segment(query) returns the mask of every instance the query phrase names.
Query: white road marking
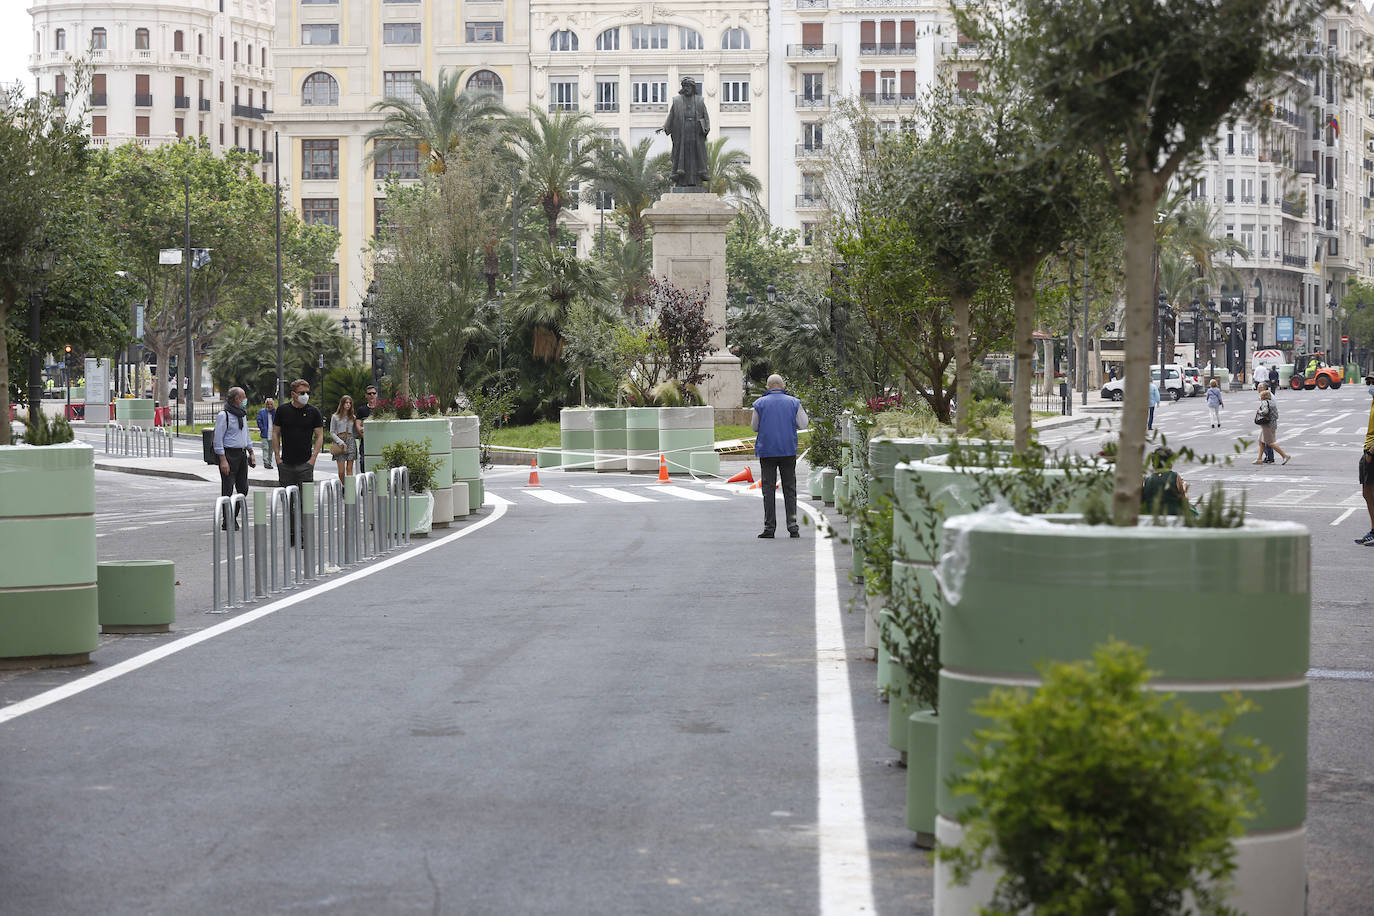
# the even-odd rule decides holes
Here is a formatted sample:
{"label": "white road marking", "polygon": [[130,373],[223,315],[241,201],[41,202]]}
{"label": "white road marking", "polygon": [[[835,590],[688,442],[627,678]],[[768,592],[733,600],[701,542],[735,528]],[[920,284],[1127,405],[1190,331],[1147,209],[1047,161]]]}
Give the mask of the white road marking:
{"label": "white road marking", "polygon": [[511,501],[488,491],[484,495],[484,505],[498,507],[507,507],[514,504]]}
{"label": "white road marking", "polygon": [[1320,431],[1319,435],[1338,435],[1342,433],[1342,429],[1339,427],[1330,427]]}
{"label": "white road marking", "polygon": [[446,536],[343,576],[318,585],[164,645],[94,673],[0,709],[0,725],[91,689],[186,649],[312,598],[351,584],[373,574],[408,561],[482,529],[503,517],[507,507],[498,505],[492,515]]}
{"label": "white road marking", "polygon": [[692,501],[721,501],[726,499],[725,497],[717,496],[672,485],[656,485],[652,492],[665,494]]}
{"label": "white road marking", "polygon": [[521,491],[522,494],[553,504],[581,504],[586,502],[555,490],[529,488]]}
{"label": "white road marking", "polygon": [[645,496],[635,493],[608,487],[587,487],[585,492],[594,493],[619,502],[630,503],[651,503],[656,501]]}
{"label": "white road marking", "polygon": [[1355,506],[1347,509],[1331,523],[1331,526],[1338,526],[1341,524],[1355,512]]}
{"label": "white road marking", "polygon": [[822,534],[822,518],[817,511],[799,501],[799,508],[815,521],[815,625],[817,652],[817,731],[819,882],[821,916],[875,912],[868,839],[849,682],[848,659],[833,554],[834,542]]}

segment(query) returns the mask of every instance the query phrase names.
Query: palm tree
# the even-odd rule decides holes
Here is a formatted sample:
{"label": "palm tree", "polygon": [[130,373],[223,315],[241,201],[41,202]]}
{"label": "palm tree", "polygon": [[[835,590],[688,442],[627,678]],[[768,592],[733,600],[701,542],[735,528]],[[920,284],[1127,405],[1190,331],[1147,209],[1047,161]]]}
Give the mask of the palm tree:
{"label": "palm tree", "polygon": [[516,126],[516,145],[524,160],[526,179],[532,184],[534,196],[545,216],[550,244],[556,243],[558,236],[558,221],[561,214],[573,201],[573,186],[593,176],[592,163],[596,148],[600,145],[594,123],[588,114],[558,110],[549,114],[531,105],[529,120]]}
{"label": "palm tree", "polygon": [[666,152],[651,155],[652,138],[644,138],[630,151],[620,139],[598,148],[594,164],[593,190],[612,196],[617,212],[624,219],[625,228],[631,239],[642,245],[648,232],[642,215],[671,185],[671,154]]}
{"label": "palm tree", "polygon": [[429,172],[440,175],[445,171],[449,155],[470,135],[488,133],[501,128],[499,119],[507,115],[496,94],[486,91],[463,91],[462,86],[463,70],[441,69],[437,83],[432,85],[422,80],[415,80],[415,92],[418,102],[389,96],[373,104],[371,110],[386,112],[381,125],[368,132],[364,140],[373,143],[365,161],[371,162],[382,152],[399,145],[417,146]]}
{"label": "palm tree", "polygon": [[762,187],[761,182],[747,167],[749,160],[748,154],[740,149],[724,149],[729,137],[722,136],[707,143],[708,189],[745,209],[761,212],[762,208],[757,197]]}
{"label": "palm tree", "polygon": [[623,238],[611,233],[606,240],[606,248],[604,255],[598,256],[598,261],[612,289],[617,292],[622,312],[628,316],[636,310],[639,297],[648,289],[648,276],[651,272],[651,250],[648,241],[639,241],[631,236]]}
{"label": "palm tree", "polygon": [[522,259],[522,279],[514,304],[515,316],[532,325],[532,356],[547,363],[559,359],[562,351],[562,341],[559,331],[575,301],[604,302],[611,294],[604,272],[592,261],[579,258],[574,252],[550,245],[539,245],[527,260]]}

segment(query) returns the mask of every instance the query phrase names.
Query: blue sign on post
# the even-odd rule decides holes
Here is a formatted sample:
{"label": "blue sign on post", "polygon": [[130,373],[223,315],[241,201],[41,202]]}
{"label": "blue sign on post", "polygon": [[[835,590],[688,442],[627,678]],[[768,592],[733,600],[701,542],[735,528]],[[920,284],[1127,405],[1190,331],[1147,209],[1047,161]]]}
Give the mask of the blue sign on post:
{"label": "blue sign on post", "polygon": [[1291,316],[1280,316],[1276,318],[1276,342],[1281,344],[1285,343],[1292,344],[1294,340],[1294,318]]}

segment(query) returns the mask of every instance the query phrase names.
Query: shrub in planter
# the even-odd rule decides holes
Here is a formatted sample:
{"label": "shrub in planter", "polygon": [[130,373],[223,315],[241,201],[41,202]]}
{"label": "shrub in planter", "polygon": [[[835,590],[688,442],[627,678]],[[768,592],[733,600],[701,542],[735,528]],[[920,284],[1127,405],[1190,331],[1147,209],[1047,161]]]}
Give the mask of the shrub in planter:
{"label": "shrub in planter", "polygon": [[377,471],[383,471],[398,467],[408,468],[410,491],[419,494],[431,489],[437,471],[441,465],[440,461],[431,457],[430,452],[433,446],[432,440],[426,438],[423,443],[412,440],[405,440],[385,445],[381,451],[382,467]]}
{"label": "shrub in planter", "polygon": [[74,441],[75,434],[67,418],[60,416],[49,417],[40,412],[35,416],[25,417],[24,444],[36,446],[54,445]]}
{"label": "shrub in planter", "polygon": [[952,781],[951,790],[972,800],[965,810],[963,843],[938,850],[959,884],[989,865],[1001,871],[990,906],[980,912],[1002,914],[1181,913],[1189,896],[1199,914],[1225,913],[1226,885],[1236,866],[1233,842],[1256,811],[1258,796],[1253,777],[1271,766],[1269,754],[1252,739],[1232,733],[1232,724],[1252,706],[1234,695],[1219,709],[1200,713],[1167,693],[1147,689],[1146,653],[1116,641],[1096,650],[1093,661],[1042,666],[1039,690],[997,688],[973,707],[990,725],[976,733],[967,768]]}

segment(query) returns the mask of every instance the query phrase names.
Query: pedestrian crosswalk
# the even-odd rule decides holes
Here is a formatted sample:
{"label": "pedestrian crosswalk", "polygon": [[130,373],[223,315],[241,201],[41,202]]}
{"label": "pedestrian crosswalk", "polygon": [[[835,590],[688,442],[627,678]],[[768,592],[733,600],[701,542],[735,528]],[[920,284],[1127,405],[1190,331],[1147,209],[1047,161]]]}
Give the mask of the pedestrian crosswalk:
{"label": "pedestrian crosswalk", "polygon": [[724,502],[737,495],[757,496],[758,491],[741,486],[713,484],[694,485],[656,484],[630,484],[618,486],[584,486],[488,487],[488,495],[515,506],[539,504],[561,505],[636,504],[691,502]]}

